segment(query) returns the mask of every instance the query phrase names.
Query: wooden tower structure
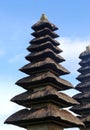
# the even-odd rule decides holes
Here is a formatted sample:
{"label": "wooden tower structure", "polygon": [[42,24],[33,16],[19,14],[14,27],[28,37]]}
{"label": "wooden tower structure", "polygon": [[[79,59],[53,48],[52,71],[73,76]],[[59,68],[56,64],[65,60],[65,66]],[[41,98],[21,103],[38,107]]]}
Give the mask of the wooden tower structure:
{"label": "wooden tower structure", "polygon": [[54,39],[58,37],[58,36],[54,31],[58,29],[55,25],[48,21],[47,17],[43,14],[41,18],[37,23],[32,26],[33,31],[32,36],[36,37],[34,39],[30,41],[30,45],[27,49],[30,53],[29,55],[25,57],[30,63],[29,63],[21,68],[20,71],[24,72],[24,73],[28,74],[28,76],[21,79],[15,83],[25,89],[27,91],[23,93],[18,95],[10,100],[18,104],[26,107],[26,109],[21,110],[15,113],[8,118],[5,122],[5,123],[12,124],[25,128],[28,130],[53,130],[51,129],[57,130],[61,130],[64,128],[82,126],[83,124],[79,119],[66,110],[62,109],[76,104],[78,104],[78,102],[72,98],[65,94],[59,91],[68,89],[73,88],[72,84],[58,76],[61,76],[67,74],[69,74],[69,71],[63,67],[60,63],[66,60],[58,54],[62,52],[62,50],[57,47],[61,44]]}
{"label": "wooden tower structure", "polygon": [[79,63],[81,67],[78,69],[78,72],[82,73],[76,78],[81,82],[76,86],[76,89],[80,91],[80,93],[75,95],[73,98],[77,100],[80,104],[76,105],[71,108],[72,111],[80,115],[80,117],[81,121],[85,124],[86,128],[81,128],[81,130],[90,130],[90,46],[87,46],[85,51],[80,54],[79,58],[81,59],[80,63]]}

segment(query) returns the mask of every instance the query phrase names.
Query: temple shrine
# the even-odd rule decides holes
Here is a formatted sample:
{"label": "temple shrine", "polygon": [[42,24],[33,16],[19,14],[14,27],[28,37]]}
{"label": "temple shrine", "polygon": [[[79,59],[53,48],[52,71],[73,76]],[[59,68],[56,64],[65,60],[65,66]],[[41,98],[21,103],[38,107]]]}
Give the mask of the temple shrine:
{"label": "temple shrine", "polygon": [[14,125],[25,128],[28,130],[62,130],[65,128],[78,127],[83,126],[83,123],[76,117],[67,110],[63,108],[66,108],[77,104],[79,104],[76,100],[65,94],[59,91],[71,89],[74,87],[71,83],[64,79],[59,76],[65,75],[70,73],[69,71],[60,64],[61,63],[66,60],[61,56],[58,54],[62,52],[62,50],[58,47],[60,43],[54,39],[58,37],[58,36],[55,32],[58,28],[52,23],[48,20],[45,14],[42,14],[42,15],[39,21],[32,26],[32,28],[34,31],[31,35],[35,37],[30,41],[30,46],[26,49],[30,52],[29,53],[25,58],[29,61],[29,63],[23,66],[20,70],[22,72],[26,73],[28,76],[21,79],[16,82],[16,86],[17,85],[25,89],[26,91],[12,98],[11,101],[25,107],[25,109],[19,111],[10,116],[5,122],[5,123]]}
{"label": "temple shrine", "polygon": [[81,130],[90,130],[90,46],[87,46],[85,51],[80,54],[79,58],[81,59],[80,63],[79,63],[81,67],[78,69],[78,71],[80,74],[77,78],[77,80],[81,83],[77,84],[76,89],[80,91],[80,93],[75,95],[73,98],[77,100],[80,104],[76,105],[71,108],[72,111],[80,115],[80,117],[79,117],[84,124],[85,124],[86,128],[81,128]]}

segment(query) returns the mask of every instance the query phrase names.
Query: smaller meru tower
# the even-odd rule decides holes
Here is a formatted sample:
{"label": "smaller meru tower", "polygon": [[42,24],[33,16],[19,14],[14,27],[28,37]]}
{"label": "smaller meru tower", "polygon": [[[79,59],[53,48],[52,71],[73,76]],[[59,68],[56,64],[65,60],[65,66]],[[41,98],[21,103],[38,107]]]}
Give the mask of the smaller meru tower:
{"label": "smaller meru tower", "polygon": [[72,84],[69,82],[59,77],[60,76],[67,74],[70,72],[58,63],[65,61],[60,55],[57,55],[62,52],[62,50],[58,48],[59,44],[60,43],[55,40],[58,36],[54,31],[58,29],[54,24],[50,23],[44,14],[43,14],[41,18],[37,23],[32,26],[33,31],[32,36],[36,37],[34,39],[30,41],[30,45],[27,49],[30,53],[29,55],[24,58],[30,62],[26,65],[24,66],[19,70],[21,71],[29,75],[29,76],[23,78],[16,82],[16,84],[27,90],[23,93],[18,95],[10,100],[18,104],[26,107],[26,109],[21,110],[10,116],[5,122],[5,123],[12,124],[25,128],[28,130],[63,130],[63,128],[75,127],[82,126],[83,124],[79,119],[66,110],[62,109],[76,104],[78,104],[78,102],[72,98],[63,93],[58,91],[70,89],[73,88]]}
{"label": "smaller meru tower", "polygon": [[78,72],[82,73],[76,78],[81,82],[76,86],[76,89],[80,91],[80,93],[75,95],[73,98],[77,100],[80,104],[76,105],[71,108],[72,111],[80,115],[80,117],[81,121],[85,124],[86,128],[81,128],[81,130],[90,130],[90,46],[87,46],[85,51],[81,53],[79,57],[81,60],[79,64],[80,64],[81,68],[78,69]]}

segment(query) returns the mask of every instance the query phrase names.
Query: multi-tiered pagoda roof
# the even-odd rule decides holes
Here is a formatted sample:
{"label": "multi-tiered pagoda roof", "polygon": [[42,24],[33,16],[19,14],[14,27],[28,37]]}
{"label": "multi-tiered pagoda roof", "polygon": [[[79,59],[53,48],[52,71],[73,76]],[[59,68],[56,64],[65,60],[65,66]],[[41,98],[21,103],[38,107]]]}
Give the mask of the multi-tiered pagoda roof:
{"label": "multi-tiered pagoda roof", "polygon": [[57,47],[61,44],[54,39],[58,37],[58,36],[54,31],[58,29],[55,25],[49,22],[45,15],[42,15],[41,19],[37,23],[32,26],[32,29],[35,31],[31,34],[35,37],[34,39],[30,41],[30,46],[26,49],[30,52],[28,56],[24,57],[30,62],[26,65],[24,66],[19,70],[21,71],[27,74],[28,74],[28,76],[23,78],[16,82],[16,84],[20,86],[25,89],[26,89],[26,92],[19,94],[10,100],[18,104],[26,107],[27,108],[20,111],[19,111],[8,118],[5,123],[12,124],[22,127],[26,128],[31,125],[34,125],[48,123],[57,124],[60,126],[68,128],[69,127],[71,127],[80,126],[84,124],[76,117],[66,110],[62,108],[68,107],[72,105],[78,104],[78,102],[72,98],[65,94],[61,92],[58,91],[62,90],[66,90],[74,87],[73,86],[70,82],[69,82],[58,76],[60,76],[71,73],[60,64],[58,64],[62,62],[66,60],[65,59],[59,55],[57,55],[63,51]]}
{"label": "multi-tiered pagoda roof", "polygon": [[80,93],[75,95],[74,98],[75,99],[80,103],[79,105],[75,105],[71,110],[80,115],[81,116],[80,119],[85,123],[86,127],[90,127],[90,46],[86,47],[86,50],[80,54],[79,58],[81,59],[80,63],[79,63],[81,67],[78,69],[78,72],[82,73],[76,78],[81,82],[76,86],[76,89],[80,91]]}

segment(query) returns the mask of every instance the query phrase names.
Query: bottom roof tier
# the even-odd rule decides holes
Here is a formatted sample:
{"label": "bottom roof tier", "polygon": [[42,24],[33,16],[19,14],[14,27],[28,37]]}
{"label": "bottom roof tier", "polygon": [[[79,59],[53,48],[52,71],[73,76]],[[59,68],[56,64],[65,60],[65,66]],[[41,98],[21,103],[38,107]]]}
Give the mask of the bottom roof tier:
{"label": "bottom roof tier", "polygon": [[12,124],[22,127],[27,128],[27,126],[29,126],[33,124],[39,124],[52,122],[51,123],[59,124],[59,125],[67,128],[72,127],[82,126],[83,124],[78,118],[74,116],[69,112],[65,110],[61,109],[60,109],[57,107],[53,105],[50,104],[48,105],[47,106],[35,109],[32,108],[31,110],[25,109],[24,109],[20,111],[19,111],[8,118],[8,119],[4,122],[8,124]]}

